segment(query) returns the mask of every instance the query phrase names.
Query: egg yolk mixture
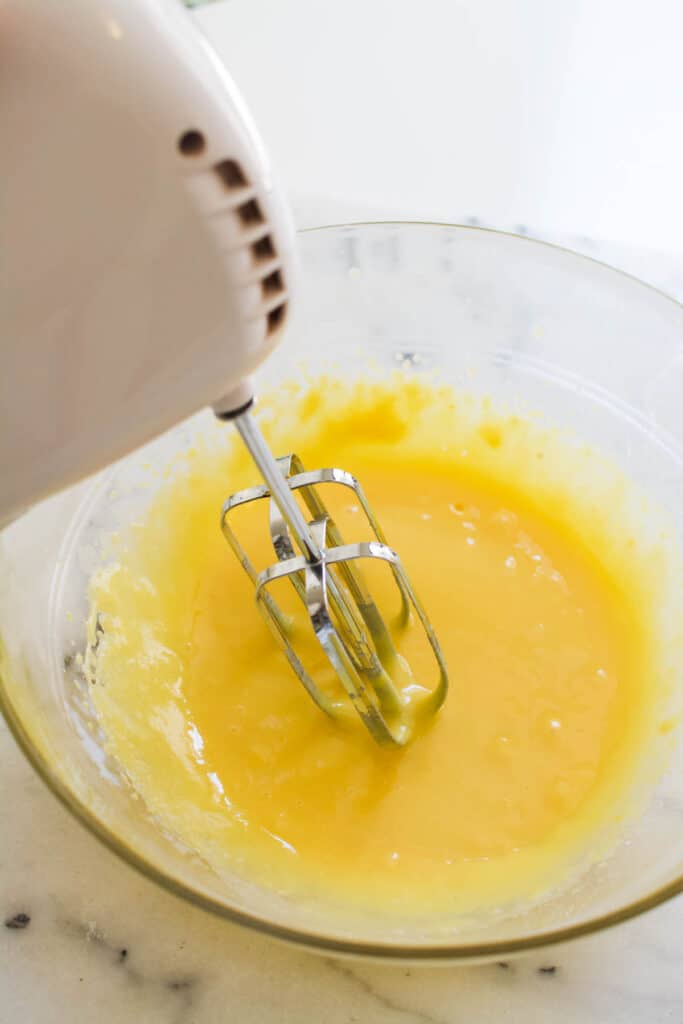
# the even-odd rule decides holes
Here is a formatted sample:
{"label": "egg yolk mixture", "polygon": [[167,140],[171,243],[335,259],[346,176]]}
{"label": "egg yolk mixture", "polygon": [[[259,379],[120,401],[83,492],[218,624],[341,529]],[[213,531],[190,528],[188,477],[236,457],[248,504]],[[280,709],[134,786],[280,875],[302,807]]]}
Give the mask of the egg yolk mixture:
{"label": "egg yolk mixture", "polygon": [[[431,618],[449,668],[450,691],[442,709],[404,749],[379,748],[352,713],[341,725],[327,718],[306,695],[256,608],[252,585],[219,530],[220,507],[229,493],[255,482],[253,470],[226,426],[219,442],[199,443],[162,474],[142,518],[119,536],[114,556],[92,582],[91,652],[92,695],[112,753],[161,825],[216,868],[280,890],[396,911],[466,910],[534,899],[604,852],[604,842],[625,815],[640,757],[658,730],[651,584],[656,572],[623,522],[624,483],[612,483],[611,500],[590,491],[604,486],[605,474],[586,452],[559,441],[534,421],[493,415],[486,405],[403,379],[389,385],[344,385],[328,381],[279,401],[264,428],[278,454],[297,448],[307,468],[337,465],[356,475]],[[261,569],[275,559],[269,551],[266,503],[234,524]],[[344,491],[333,510],[347,541],[370,538],[352,493]],[[418,652],[414,677],[433,686],[435,665],[427,650]],[[388,582],[379,584],[382,598],[397,605]]]}

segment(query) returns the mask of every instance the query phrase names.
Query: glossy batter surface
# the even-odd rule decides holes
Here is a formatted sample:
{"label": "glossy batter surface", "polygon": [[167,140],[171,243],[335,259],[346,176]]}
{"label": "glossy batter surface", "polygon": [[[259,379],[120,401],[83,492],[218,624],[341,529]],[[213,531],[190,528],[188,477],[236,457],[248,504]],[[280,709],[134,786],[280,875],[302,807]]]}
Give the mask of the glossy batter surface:
{"label": "glossy batter surface", "polygon": [[[254,607],[253,588],[218,530],[219,509],[227,494],[251,482],[246,460],[228,444],[197,447],[172,468],[142,520],[125,535],[117,556],[92,583],[93,620],[99,622],[93,696],[113,752],[156,817],[220,871],[234,871],[270,886],[407,912],[462,910],[531,899],[577,870],[623,813],[635,767],[653,724],[652,625],[642,610],[649,583],[616,508],[597,508],[576,498],[557,463],[558,447],[538,425],[461,409],[449,394],[398,382],[387,388],[336,389],[325,406],[318,395],[293,396],[289,412],[270,424],[270,434],[281,452],[296,438],[307,466],[340,465],[359,477],[432,620],[449,665],[450,693],[442,712],[403,750],[380,749],[354,721],[341,727],[322,716],[291,672]],[[242,539],[268,564],[264,513],[241,520]],[[345,496],[333,509],[348,540],[365,536],[354,501]],[[433,677],[432,663],[423,651],[415,669],[421,682]],[[388,582],[377,582],[382,600],[392,600]],[[577,473],[577,453],[567,457],[566,473]]]}

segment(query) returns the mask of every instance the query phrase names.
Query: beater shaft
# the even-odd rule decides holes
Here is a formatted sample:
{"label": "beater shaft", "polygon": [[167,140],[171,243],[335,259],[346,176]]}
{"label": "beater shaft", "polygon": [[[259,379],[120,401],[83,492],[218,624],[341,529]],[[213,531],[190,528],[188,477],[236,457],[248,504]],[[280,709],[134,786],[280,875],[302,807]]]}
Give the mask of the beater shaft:
{"label": "beater shaft", "polygon": [[302,554],[310,564],[322,561],[322,552],[291,491],[253,415],[248,409],[233,420],[235,426],[260,473]]}

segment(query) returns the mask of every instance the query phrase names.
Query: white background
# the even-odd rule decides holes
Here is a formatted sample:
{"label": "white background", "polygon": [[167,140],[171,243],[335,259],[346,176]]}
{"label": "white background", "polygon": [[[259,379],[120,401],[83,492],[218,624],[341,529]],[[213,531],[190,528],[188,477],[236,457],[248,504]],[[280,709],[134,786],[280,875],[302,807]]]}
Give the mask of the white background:
{"label": "white background", "polygon": [[676,0],[320,0],[227,0],[195,14],[244,93],[301,221],[353,220],[366,215],[459,221],[472,217],[503,229],[525,224],[535,235],[568,233],[677,253],[683,252],[683,3]]}

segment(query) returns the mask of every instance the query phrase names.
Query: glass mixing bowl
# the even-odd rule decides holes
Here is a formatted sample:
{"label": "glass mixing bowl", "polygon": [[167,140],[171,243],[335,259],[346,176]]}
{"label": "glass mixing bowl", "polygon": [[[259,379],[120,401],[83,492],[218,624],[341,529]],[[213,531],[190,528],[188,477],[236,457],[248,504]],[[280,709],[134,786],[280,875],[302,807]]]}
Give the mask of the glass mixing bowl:
{"label": "glass mixing bowl", "polygon": [[[663,294],[601,264],[551,246],[501,233],[444,225],[387,223],[324,228],[301,235],[302,287],[298,314],[284,345],[263,370],[260,384],[270,387],[298,372],[358,373],[372,363],[374,373],[402,367],[408,372],[433,374],[469,392],[491,395],[511,404],[521,400],[607,454],[678,523],[683,521],[683,308]],[[141,466],[188,442],[202,414],[106,473],[42,503],[0,535],[0,693],[6,719],[27,756],[55,794],[93,833],[130,863],[172,891],[226,918],[319,951],[428,961],[494,958],[588,933],[640,913],[683,890],[683,747],[680,743],[643,816],[609,859],[593,867],[576,885],[523,914],[468,922],[405,921],[401,926],[358,911],[332,916],[311,901],[295,900],[217,875],[155,824],[109,758],[72,652],[85,649],[85,588],[110,521],[129,521],[141,502]]]}

